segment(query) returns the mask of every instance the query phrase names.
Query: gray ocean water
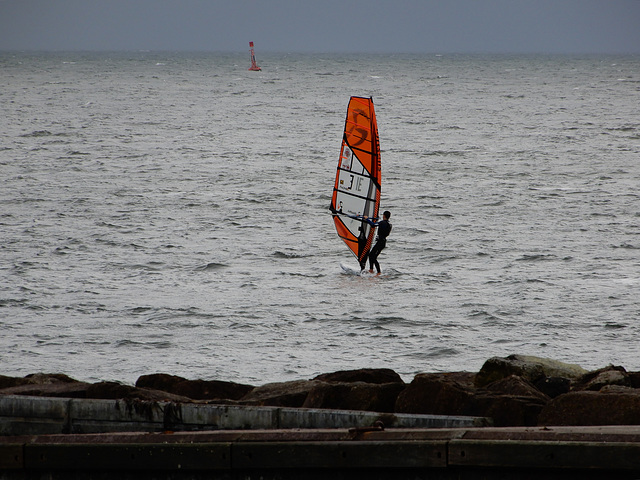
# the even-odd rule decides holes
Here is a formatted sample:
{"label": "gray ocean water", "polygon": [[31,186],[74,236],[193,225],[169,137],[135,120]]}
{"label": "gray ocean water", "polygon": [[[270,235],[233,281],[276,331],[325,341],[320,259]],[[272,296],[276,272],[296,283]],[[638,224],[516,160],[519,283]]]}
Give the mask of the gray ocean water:
{"label": "gray ocean water", "polygon": [[[332,55],[257,54],[261,72],[249,72],[248,54],[140,53],[1,53],[0,60],[0,374],[18,376],[39,372],[64,372],[82,381],[115,380],[132,383],[141,375],[162,372],[192,378],[227,380],[255,384],[308,378],[324,372],[364,367],[391,367],[409,382],[417,372],[477,371],[487,358],[515,353],[535,355],[597,368],[611,363],[640,371],[640,56]],[[339,263],[358,264],[336,234],[328,210],[349,96],[373,96],[376,107],[382,153],[382,208],[392,211],[393,232],[379,260],[384,272],[379,278],[345,275]]]}

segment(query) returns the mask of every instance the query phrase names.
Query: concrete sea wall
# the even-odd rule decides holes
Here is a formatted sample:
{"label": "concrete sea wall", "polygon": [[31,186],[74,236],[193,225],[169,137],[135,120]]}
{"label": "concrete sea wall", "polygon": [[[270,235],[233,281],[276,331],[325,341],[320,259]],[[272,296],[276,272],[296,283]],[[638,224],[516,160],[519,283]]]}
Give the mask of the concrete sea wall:
{"label": "concrete sea wall", "polygon": [[367,428],[385,427],[402,428],[457,428],[489,425],[491,420],[478,417],[396,414],[384,414],[373,412],[290,408],[192,404],[121,400],[68,399],[0,395],[0,435],[87,434],[121,432],[153,432],[219,430]]}
{"label": "concrete sea wall", "polygon": [[0,437],[0,478],[8,480],[36,479],[196,479],[292,480],[321,479],[487,479],[635,479],[640,475],[640,427],[602,427],[504,428],[486,427],[481,428],[431,429],[392,429],[270,430],[156,433],[123,433],[80,435],[56,435]]}

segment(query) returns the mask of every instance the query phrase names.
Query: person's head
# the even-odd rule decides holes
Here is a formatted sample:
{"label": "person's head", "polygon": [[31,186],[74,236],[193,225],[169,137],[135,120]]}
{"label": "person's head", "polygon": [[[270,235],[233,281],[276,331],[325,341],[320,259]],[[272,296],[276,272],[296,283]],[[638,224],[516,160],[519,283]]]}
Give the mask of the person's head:
{"label": "person's head", "polygon": [[388,210],[383,212],[383,218],[387,220],[389,219],[391,215],[390,210],[389,212]]}

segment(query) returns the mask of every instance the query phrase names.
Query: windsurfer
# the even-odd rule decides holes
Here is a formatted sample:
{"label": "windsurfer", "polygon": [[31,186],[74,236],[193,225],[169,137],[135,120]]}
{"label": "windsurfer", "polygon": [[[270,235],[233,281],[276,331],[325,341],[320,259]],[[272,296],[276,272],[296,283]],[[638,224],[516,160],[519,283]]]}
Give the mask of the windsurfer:
{"label": "windsurfer", "polygon": [[380,266],[377,259],[382,250],[386,247],[386,237],[391,233],[392,225],[389,221],[391,213],[388,211],[383,212],[383,221],[375,222],[366,216],[362,217],[364,221],[365,221],[374,227],[378,227],[377,236],[377,240],[375,244],[368,254],[363,260],[360,265],[361,269],[364,270],[366,266],[367,256],[368,256],[370,267],[369,272],[374,274],[374,266],[375,266],[378,276],[381,272]]}

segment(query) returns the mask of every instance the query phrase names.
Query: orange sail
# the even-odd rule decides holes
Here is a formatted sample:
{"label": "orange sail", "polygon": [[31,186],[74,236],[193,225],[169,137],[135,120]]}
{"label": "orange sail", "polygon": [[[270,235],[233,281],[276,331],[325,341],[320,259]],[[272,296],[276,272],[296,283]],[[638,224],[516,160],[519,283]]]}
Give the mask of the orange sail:
{"label": "orange sail", "polygon": [[364,221],[364,216],[377,220],[381,193],[381,161],[377,125],[372,98],[351,97],[348,106],[342,143],[330,208],[338,234],[356,257],[361,264],[369,253],[376,229]]}

